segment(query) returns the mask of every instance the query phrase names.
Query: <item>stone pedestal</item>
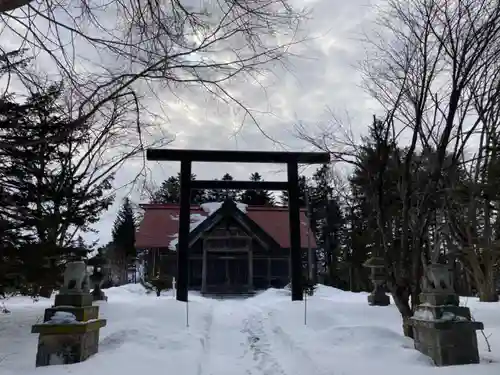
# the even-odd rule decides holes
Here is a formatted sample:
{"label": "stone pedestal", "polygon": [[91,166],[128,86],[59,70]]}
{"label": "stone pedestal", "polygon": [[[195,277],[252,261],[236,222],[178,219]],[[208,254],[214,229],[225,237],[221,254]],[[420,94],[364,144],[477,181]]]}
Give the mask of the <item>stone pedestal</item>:
{"label": "stone pedestal", "polygon": [[98,352],[99,333],[99,329],[106,325],[106,320],[95,320],[88,322],[81,322],[73,324],[40,324],[32,326],[32,333],[39,333],[38,347],[36,361],[36,367],[63,364],[71,364],[81,362],[85,360],[92,355]]}
{"label": "stone pedestal", "polygon": [[437,366],[461,365],[468,364],[475,364],[479,363],[478,345],[477,341],[476,330],[483,329],[483,325],[481,322],[463,321],[429,321],[416,318],[411,318],[410,323],[413,329],[415,348],[432,359]]}
{"label": "stone pedestal", "polygon": [[[419,296],[422,304],[418,306],[413,317],[409,319],[409,324],[413,330],[415,348],[432,359],[437,366],[459,365],[479,363],[478,345],[477,341],[476,330],[483,329],[483,323],[472,321],[469,308],[460,306],[458,297],[453,291],[451,280],[444,265],[434,265],[431,273],[426,275],[427,279],[423,284],[424,292]],[[442,266],[442,270],[437,272],[438,266]]]}
{"label": "stone pedestal", "polygon": [[45,310],[44,323],[33,325],[32,333],[39,333],[38,348],[36,362],[36,367],[59,364],[70,364],[83,361],[98,351],[99,330],[106,325],[106,320],[98,318],[99,306],[92,306],[93,297],[88,291],[88,276],[75,275],[85,269],[80,266],[80,262],[76,262],[78,267],[71,263],[68,264],[67,272],[65,272],[65,285],[56,297],[54,306]]}
{"label": "stone pedestal", "polygon": [[75,293],[62,293],[55,296],[55,301],[54,306],[58,306],[58,307],[62,308],[66,306],[71,307],[79,307],[92,306],[93,299],[89,292]]}
{"label": "stone pedestal", "polygon": [[384,289],[382,285],[381,286],[379,282],[374,281],[375,287],[374,289],[368,297],[368,302],[370,306],[386,306],[390,305],[390,297],[386,294]]}

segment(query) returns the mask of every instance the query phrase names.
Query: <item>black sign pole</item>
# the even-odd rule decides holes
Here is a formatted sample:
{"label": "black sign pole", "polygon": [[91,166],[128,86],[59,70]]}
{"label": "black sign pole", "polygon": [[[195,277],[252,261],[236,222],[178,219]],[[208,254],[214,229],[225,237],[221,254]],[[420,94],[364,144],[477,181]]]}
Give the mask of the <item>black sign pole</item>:
{"label": "black sign pole", "polygon": [[178,301],[188,302],[188,279],[189,245],[190,219],[191,172],[191,160],[181,160],[180,185],[180,203],[179,224],[177,264],[177,292],[176,297]]}
{"label": "black sign pole", "polygon": [[296,161],[291,161],[287,163],[288,179],[288,191],[289,195],[288,199],[289,213],[290,249],[291,255],[292,293],[292,301],[298,301],[303,300],[303,292],[301,244],[300,227],[299,187],[298,170],[298,165]]}

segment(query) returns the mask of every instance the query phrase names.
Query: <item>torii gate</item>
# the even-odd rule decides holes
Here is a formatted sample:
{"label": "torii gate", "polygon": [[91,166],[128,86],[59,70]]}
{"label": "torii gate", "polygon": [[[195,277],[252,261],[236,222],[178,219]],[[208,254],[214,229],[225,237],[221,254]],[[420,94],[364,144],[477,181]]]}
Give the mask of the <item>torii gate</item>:
{"label": "torii gate", "polygon": [[[303,300],[301,244],[300,227],[299,186],[298,164],[326,164],[330,162],[330,155],[326,152],[292,152],[203,150],[165,149],[147,149],[147,160],[164,161],[180,161],[180,201],[177,273],[176,284],[177,290],[176,297],[178,301],[188,302],[189,237],[190,227],[190,197],[192,189],[236,189],[287,190],[289,195],[288,200],[291,261],[292,301]],[[218,162],[287,164],[287,182],[260,181],[251,181],[191,180],[192,162]]]}

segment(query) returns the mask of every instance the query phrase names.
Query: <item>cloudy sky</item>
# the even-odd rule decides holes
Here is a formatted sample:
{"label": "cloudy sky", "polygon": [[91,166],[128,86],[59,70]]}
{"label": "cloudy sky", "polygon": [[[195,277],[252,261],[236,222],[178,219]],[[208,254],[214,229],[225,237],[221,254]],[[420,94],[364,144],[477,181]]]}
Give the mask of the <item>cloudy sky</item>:
{"label": "cloudy sky", "polygon": [[[157,99],[151,98],[148,103],[149,110],[163,115],[162,131],[174,135],[176,139],[169,145],[174,148],[257,150],[311,150],[312,146],[297,138],[296,127],[299,123],[308,134],[313,135],[331,126],[333,114],[357,134],[363,133],[377,107],[360,86],[360,75],[355,66],[365,56],[365,46],[360,40],[363,33],[373,29],[374,9],[375,0],[290,0],[295,6],[310,9],[309,17],[301,32],[311,38],[307,42],[293,47],[291,51],[296,56],[289,59],[285,67],[280,65],[269,66],[270,72],[258,77],[258,81],[234,80],[228,90],[251,111],[266,136],[258,128],[235,104],[227,104],[213,98],[201,89],[176,88],[174,92],[163,90]],[[139,188],[127,184],[145,168],[142,160],[131,160],[117,172],[115,183],[116,188],[126,185],[118,190],[116,202],[95,227],[99,234],[86,236],[105,244],[110,239],[112,225],[122,199],[127,195],[136,203],[144,202]],[[251,172],[258,172],[267,180],[284,180],[283,166],[275,165],[202,164],[193,164],[193,171],[199,179],[219,178],[228,171],[235,179],[247,179]],[[146,181],[153,188],[179,171],[179,165],[175,163],[160,162],[148,162]],[[4,48],[15,49],[18,45],[15,38],[7,38],[3,35],[1,44]],[[53,63],[38,57],[37,62],[45,71]],[[304,174],[309,174],[314,170],[310,168]]]}
{"label": "cloudy sky", "polygon": [[[294,0],[299,4],[311,9],[310,18],[304,28],[313,39],[296,48],[300,57],[291,59],[286,70],[279,66],[273,68],[273,73],[262,78],[258,85],[254,82],[241,82],[231,88],[234,95],[244,100],[246,106],[253,111],[262,129],[273,139],[279,141],[279,145],[266,138],[258,128],[248,120],[242,122],[242,114],[233,106],[218,102],[200,90],[181,90],[174,95],[165,94],[161,102],[162,111],[168,116],[168,123],[164,125],[169,133],[175,134],[175,139],[170,146],[174,148],[209,149],[272,150],[285,149],[303,151],[312,149],[310,145],[297,139],[295,128],[299,123],[312,134],[331,125],[332,113],[350,123],[356,133],[362,132],[367,126],[376,107],[360,86],[360,77],[355,64],[363,58],[365,49],[359,39],[362,32],[371,29],[374,15],[373,3],[368,0]],[[281,180],[286,178],[280,165],[230,164],[210,164],[198,163],[193,165],[193,171],[199,179],[219,178],[227,171],[236,179],[247,179],[251,172],[258,171],[267,180]],[[97,227],[99,234],[90,236],[105,244],[110,238],[110,233],[121,198],[128,195],[134,202],[145,202],[139,191],[128,186],[119,190],[116,203],[104,216]],[[164,162],[148,162],[148,184],[159,185],[164,180],[179,171],[180,164]],[[142,161],[132,161],[120,170],[116,177],[116,186],[127,184],[143,167]]]}

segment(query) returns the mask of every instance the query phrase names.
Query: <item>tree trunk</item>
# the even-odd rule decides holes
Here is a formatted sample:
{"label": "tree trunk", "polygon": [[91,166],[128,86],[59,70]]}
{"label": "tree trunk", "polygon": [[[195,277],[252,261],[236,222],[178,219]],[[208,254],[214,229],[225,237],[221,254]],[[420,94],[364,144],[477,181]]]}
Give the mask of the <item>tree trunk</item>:
{"label": "tree trunk", "polygon": [[499,297],[496,288],[496,282],[494,262],[490,261],[482,264],[478,264],[473,268],[475,272],[473,275],[474,277],[478,295],[481,302],[499,302]]}
{"label": "tree trunk", "polygon": [[403,332],[406,337],[414,338],[413,331],[412,327],[409,324],[409,318],[414,315],[409,303],[410,292],[408,287],[401,286],[397,286],[390,289],[394,302],[396,306],[400,312],[403,320]]}
{"label": "tree trunk", "polygon": [[478,290],[479,298],[480,302],[499,302],[499,297],[496,288],[495,281],[487,279],[483,284],[479,284],[478,286]]}
{"label": "tree trunk", "polygon": [[[422,279],[424,270],[422,265],[421,258],[422,251],[417,251],[413,248],[412,261],[412,275],[411,279],[414,280],[413,285],[409,288],[411,288],[411,306],[412,313],[420,303],[420,295],[422,291],[420,281]],[[420,248],[421,244],[416,244]]]}
{"label": "tree trunk", "polygon": [[353,268],[351,263],[349,266],[349,291],[353,292],[353,277],[352,272],[353,274]]}
{"label": "tree trunk", "polygon": [[414,339],[413,327],[409,324],[410,320],[408,319],[411,317],[403,317],[403,325],[402,323],[403,333],[405,337],[408,337]]}
{"label": "tree trunk", "polygon": [[339,281],[341,278],[341,274],[338,268],[337,269],[338,263],[334,260],[333,256],[329,255],[328,260],[327,270],[328,274],[329,285],[335,287],[339,287]]}
{"label": "tree trunk", "polygon": [[125,259],[124,264],[122,270],[122,285],[124,285],[128,283],[128,269],[126,260]]}

